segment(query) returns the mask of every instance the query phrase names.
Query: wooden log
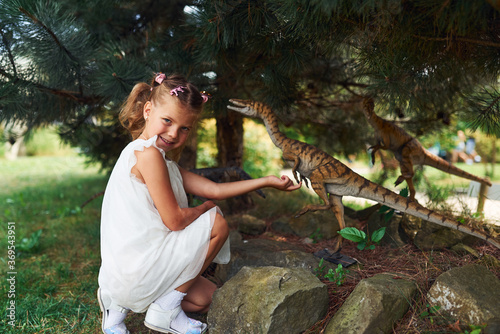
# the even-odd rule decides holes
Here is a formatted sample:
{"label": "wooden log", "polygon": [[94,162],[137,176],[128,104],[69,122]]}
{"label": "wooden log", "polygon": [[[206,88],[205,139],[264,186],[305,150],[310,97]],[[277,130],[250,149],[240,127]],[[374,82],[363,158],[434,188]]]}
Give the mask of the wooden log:
{"label": "wooden log", "polygon": [[488,185],[481,183],[479,192],[478,199],[477,213],[484,213],[484,207],[486,198],[488,191]]}

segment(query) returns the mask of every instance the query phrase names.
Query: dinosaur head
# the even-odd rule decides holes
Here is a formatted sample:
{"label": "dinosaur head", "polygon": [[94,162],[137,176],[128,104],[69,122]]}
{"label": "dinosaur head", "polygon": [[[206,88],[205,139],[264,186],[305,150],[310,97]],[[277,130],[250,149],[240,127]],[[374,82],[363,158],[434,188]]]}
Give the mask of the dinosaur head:
{"label": "dinosaur head", "polygon": [[264,109],[265,105],[262,103],[254,101],[249,100],[233,99],[228,100],[234,105],[228,105],[227,108],[236,111],[249,117],[256,117],[260,118],[261,116],[259,112],[260,111]]}
{"label": "dinosaur head", "polygon": [[374,111],[374,102],[373,98],[365,98],[363,101],[363,111],[367,117],[368,118],[369,118],[373,115]]}

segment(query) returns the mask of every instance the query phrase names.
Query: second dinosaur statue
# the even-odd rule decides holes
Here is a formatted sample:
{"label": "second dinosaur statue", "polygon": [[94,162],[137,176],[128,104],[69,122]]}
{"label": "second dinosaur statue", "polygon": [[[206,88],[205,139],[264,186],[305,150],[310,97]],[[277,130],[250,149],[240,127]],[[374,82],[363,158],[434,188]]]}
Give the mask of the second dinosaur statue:
{"label": "second dinosaur statue", "polygon": [[377,143],[371,147],[372,162],[375,163],[375,152],[379,149],[389,150],[393,152],[400,165],[401,174],[396,181],[394,185],[398,185],[406,180],[409,189],[410,199],[414,199],[416,192],[413,183],[414,170],[413,165],[428,165],[449,174],[476,181],[491,186],[491,182],[487,179],[476,176],[460,169],[441,158],[427,151],[420,143],[420,142],[395,124],[384,119],[375,114],[374,109],[374,102],[372,98],[365,98],[363,102],[363,111],[369,123],[375,131],[375,135]]}
{"label": "second dinosaur statue", "polygon": [[[298,183],[297,172],[301,179],[308,178],[314,191],[324,201],[324,205],[307,205],[296,215],[299,216],[309,211],[324,210],[331,209],[339,222],[340,229],[345,228],[344,215],[344,209],[342,201],[342,196],[352,196],[370,199],[395,209],[437,224],[461,231],[487,241],[499,249],[500,243],[482,232],[461,224],[442,215],[426,208],[411,199],[398,195],[391,191],[366,179],[353,171],[341,162],[328,154],[312,145],[286,137],[280,130],[277,119],[269,106],[259,102],[235,99],[231,98],[229,108],[249,117],[260,118],[264,121],[265,126],[274,144],[282,150],[284,160],[291,163],[294,176]],[[334,251],[340,250],[343,239],[339,236]]]}

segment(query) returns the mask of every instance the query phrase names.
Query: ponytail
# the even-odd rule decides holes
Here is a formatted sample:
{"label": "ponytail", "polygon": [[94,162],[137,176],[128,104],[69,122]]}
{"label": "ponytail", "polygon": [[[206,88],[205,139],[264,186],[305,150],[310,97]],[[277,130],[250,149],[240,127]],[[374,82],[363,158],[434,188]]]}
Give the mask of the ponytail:
{"label": "ponytail", "polygon": [[132,90],[132,91],[125,102],[119,115],[119,121],[130,133],[133,139],[134,140],[138,138],[142,132],[145,126],[145,120],[143,116],[143,111],[145,103],[150,100],[151,90],[151,86],[145,83],[137,83]]}

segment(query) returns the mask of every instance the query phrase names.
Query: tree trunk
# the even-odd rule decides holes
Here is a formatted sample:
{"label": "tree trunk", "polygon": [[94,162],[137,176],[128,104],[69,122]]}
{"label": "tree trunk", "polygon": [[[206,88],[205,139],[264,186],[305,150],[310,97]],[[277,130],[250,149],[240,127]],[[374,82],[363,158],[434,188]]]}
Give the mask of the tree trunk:
{"label": "tree trunk", "polygon": [[495,137],[494,136],[492,142],[491,161],[491,169],[490,178],[493,179],[495,171],[496,159],[496,150],[497,152],[496,144],[497,138]]}
{"label": "tree trunk", "polygon": [[218,167],[242,167],[243,145],[243,117],[236,113],[237,112],[228,111],[226,115],[216,117],[217,141],[217,150],[218,148],[217,163]]}
{"label": "tree trunk", "polygon": [[179,160],[179,165],[187,170],[196,168],[197,156],[197,135],[196,131],[192,131],[186,143]]}

